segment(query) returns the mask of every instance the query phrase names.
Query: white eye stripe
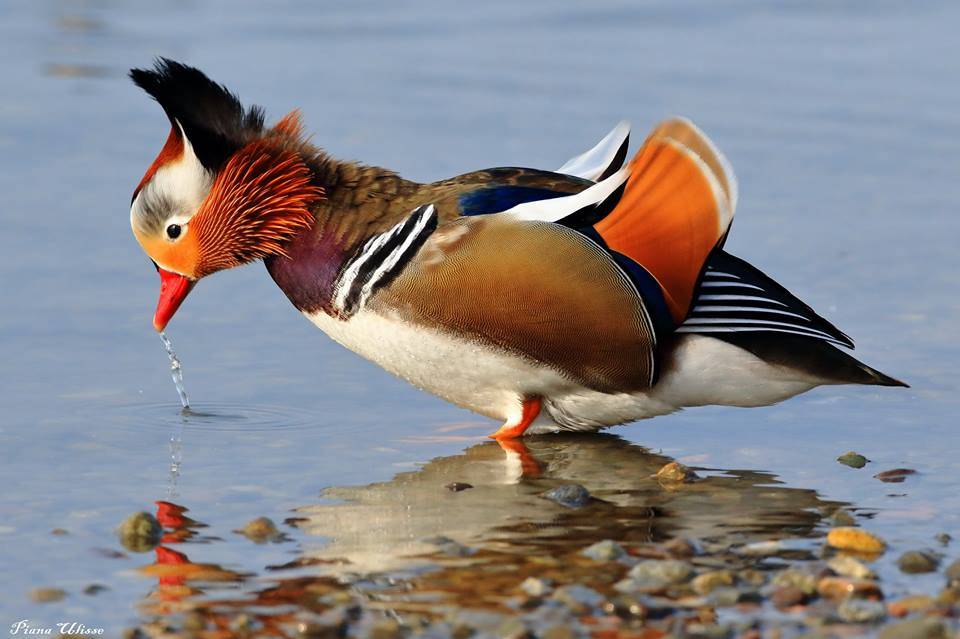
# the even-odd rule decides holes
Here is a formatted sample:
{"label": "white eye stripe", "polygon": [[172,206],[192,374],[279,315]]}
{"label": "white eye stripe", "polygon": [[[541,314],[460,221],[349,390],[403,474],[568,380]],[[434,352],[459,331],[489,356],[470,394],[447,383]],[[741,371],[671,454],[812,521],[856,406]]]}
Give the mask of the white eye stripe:
{"label": "white eye stripe", "polygon": [[183,137],[184,149],[181,157],[160,167],[139,192],[131,205],[131,224],[146,234],[152,235],[165,232],[167,226],[178,223],[182,228],[190,220],[209,193],[213,183],[213,175],[202,166],[181,126],[177,123]]}

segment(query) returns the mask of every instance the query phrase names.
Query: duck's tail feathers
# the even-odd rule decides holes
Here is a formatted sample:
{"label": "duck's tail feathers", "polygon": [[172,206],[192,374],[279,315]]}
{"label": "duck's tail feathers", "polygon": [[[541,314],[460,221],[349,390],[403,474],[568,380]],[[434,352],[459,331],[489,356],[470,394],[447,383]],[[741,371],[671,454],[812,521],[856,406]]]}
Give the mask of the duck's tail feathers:
{"label": "duck's tail feathers", "polygon": [[771,365],[794,370],[819,384],[852,384],[909,387],[906,383],[883,373],[858,360],[850,354],[821,339],[791,334],[767,332],[727,332],[708,335],[743,349]]}
{"label": "duck's tail feathers", "polygon": [[709,257],[696,293],[695,300],[683,324],[677,328],[677,332],[716,335],[726,333],[761,333],[790,334],[819,339],[852,349],[854,345],[852,339],[777,282],[749,263],[718,248]]}
{"label": "duck's tail feathers", "polygon": [[676,333],[694,333],[716,338],[743,348],[768,363],[794,369],[823,384],[858,384],[907,387],[905,383],[870,367],[836,346],[855,348],[852,339],[777,282],[749,263],[718,248],[710,256],[696,294],[695,302],[685,322],[676,329]]}
{"label": "duck's tail feathers", "polygon": [[659,283],[674,321],[678,324],[684,320],[691,305],[699,276],[711,251],[722,243],[733,218],[736,201],[736,181],[727,161],[705,135],[686,119],[670,119],[655,128],[626,170],[629,174],[622,195],[602,218],[593,222],[592,227],[610,249],[628,257],[643,267]]}
{"label": "duck's tail feathers", "polygon": [[910,388],[909,384],[888,375],[858,360],[855,360],[867,377],[869,381],[861,381],[855,382],[862,384]]}

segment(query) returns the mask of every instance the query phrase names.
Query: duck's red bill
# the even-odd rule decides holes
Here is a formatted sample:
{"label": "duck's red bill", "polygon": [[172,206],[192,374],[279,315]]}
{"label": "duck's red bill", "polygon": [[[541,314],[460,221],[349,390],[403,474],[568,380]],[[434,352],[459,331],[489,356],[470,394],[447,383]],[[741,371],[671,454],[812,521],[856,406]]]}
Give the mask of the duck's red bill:
{"label": "duck's red bill", "polygon": [[161,281],[159,299],[153,322],[154,327],[158,332],[163,331],[185,298],[196,283],[182,275],[174,273],[158,268]]}

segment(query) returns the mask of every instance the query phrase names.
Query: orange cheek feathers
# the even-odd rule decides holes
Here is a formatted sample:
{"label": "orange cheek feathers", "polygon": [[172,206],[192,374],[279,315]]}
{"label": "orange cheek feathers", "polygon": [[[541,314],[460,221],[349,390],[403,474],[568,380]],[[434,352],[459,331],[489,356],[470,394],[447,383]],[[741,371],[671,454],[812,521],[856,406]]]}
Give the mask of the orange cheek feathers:
{"label": "orange cheek feathers", "polygon": [[208,195],[191,221],[191,231],[197,244],[195,268],[191,273],[198,278],[219,270],[230,268],[273,255],[285,255],[285,244],[299,233],[312,227],[315,218],[310,207],[324,195],[323,189],[312,183],[312,174],[304,162],[293,152],[262,140],[248,145],[236,153],[219,173]]}
{"label": "orange cheek feathers", "polygon": [[149,257],[163,269],[195,279],[199,262],[199,241],[192,228],[188,228],[187,234],[174,243],[161,238],[145,237],[134,228],[134,233],[138,241]]}

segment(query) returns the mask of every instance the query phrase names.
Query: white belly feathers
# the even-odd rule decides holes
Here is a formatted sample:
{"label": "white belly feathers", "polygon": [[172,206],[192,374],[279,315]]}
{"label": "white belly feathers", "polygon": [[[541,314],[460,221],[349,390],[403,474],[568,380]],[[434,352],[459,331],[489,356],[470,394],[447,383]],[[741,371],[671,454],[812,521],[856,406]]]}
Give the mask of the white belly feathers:
{"label": "white belly feathers", "polygon": [[363,309],[345,321],[320,312],[305,315],[331,338],[415,386],[462,407],[494,419],[506,421],[517,415],[523,395],[542,395],[545,410],[527,432],[532,434],[566,430],[588,431],[673,412],[683,407],[713,404],[740,406],[759,406],[775,403],[814,387],[818,381],[799,378],[794,371],[770,365],[746,351],[715,338],[691,334],[682,338],[656,387],[644,392],[615,394],[603,393],[581,386],[552,369],[513,354],[434,329],[408,323],[401,319]]}

